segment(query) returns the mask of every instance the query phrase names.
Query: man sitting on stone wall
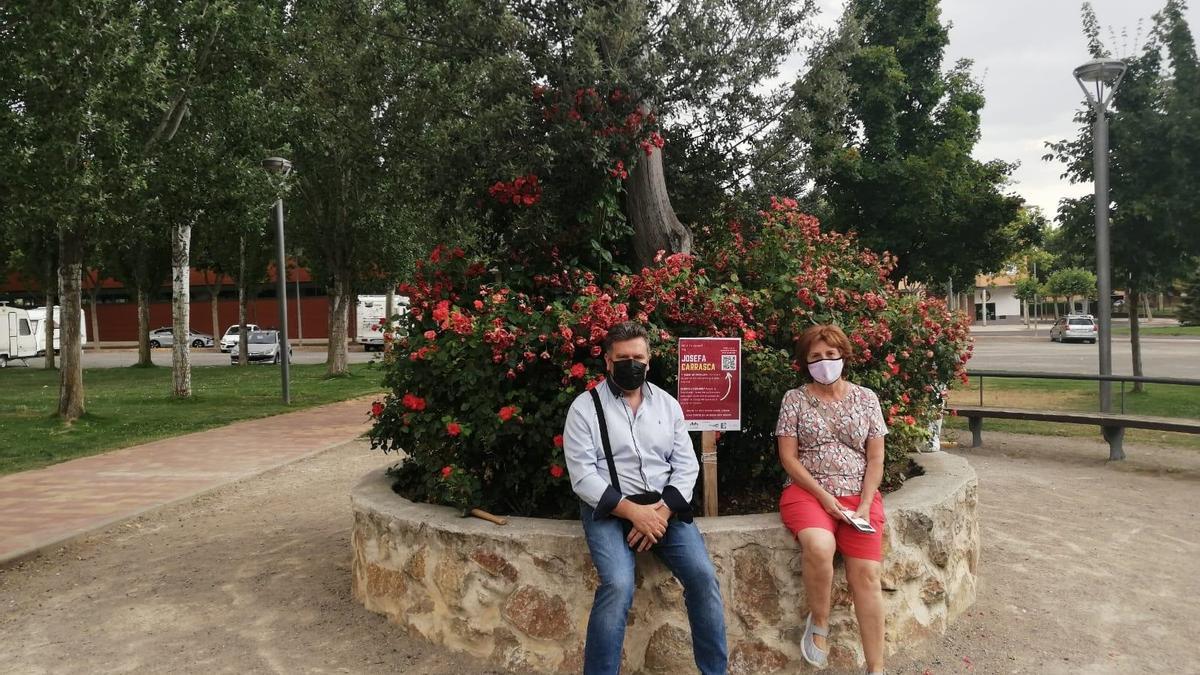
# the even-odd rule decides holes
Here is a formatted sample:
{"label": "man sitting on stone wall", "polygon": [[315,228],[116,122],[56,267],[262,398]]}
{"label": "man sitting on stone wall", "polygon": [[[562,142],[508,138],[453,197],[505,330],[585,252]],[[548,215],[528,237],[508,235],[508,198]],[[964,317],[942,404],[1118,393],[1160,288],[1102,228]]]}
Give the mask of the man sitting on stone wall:
{"label": "man sitting on stone wall", "polygon": [[700,672],[706,675],[726,672],[727,654],[723,606],[715,570],[700,533],[692,521],[690,499],[700,469],[678,402],[668,393],[645,380],[650,360],[649,343],[644,327],[630,321],[611,328],[604,343],[608,380],[576,398],[567,415],[564,434],[565,459],[574,490],[581,500],[581,517],[585,535],[600,581],[589,618],[584,656],[584,674],[618,674],[627,619],[634,595],[636,553],[653,551],[682,583],[691,628],[694,657]]}

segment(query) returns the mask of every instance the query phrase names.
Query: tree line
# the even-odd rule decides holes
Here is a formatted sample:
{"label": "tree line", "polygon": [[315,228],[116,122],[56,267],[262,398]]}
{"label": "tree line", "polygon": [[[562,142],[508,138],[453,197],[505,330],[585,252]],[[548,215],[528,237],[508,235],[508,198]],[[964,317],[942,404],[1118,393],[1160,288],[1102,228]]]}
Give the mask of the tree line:
{"label": "tree line", "polygon": [[[421,253],[440,241],[478,252],[563,241],[563,254],[601,271],[647,265],[657,250],[686,251],[705,244],[697,226],[737,219],[762,208],[770,195],[791,196],[835,230],[856,230],[866,245],[898,255],[897,279],[968,287],[978,272],[994,268],[1038,238],[1009,185],[1012,164],[973,158],[984,95],[968,61],[944,63],[949,34],[936,0],[851,0],[833,30],[817,29],[814,0],[715,0],[706,3],[587,0],[573,3],[381,1],[87,0],[65,3],[12,0],[0,8],[0,166],[0,230],[4,265],[37,280],[64,307],[60,415],[69,420],[85,412],[78,342],[83,274],[113,275],[138,297],[144,338],[149,297],[174,275],[174,396],[190,396],[186,270],[206,269],[214,298],[222,274],[233,279],[243,299],[265,278],[269,257],[268,206],[286,196],[289,251],[328,290],[330,336],[345,335],[352,293],[404,279]],[[291,158],[295,174],[274,182],[258,165],[268,154]],[[327,360],[330,376],[347,372],[345,340],[330,339]],[[635,129],[627,159],[615,161],[621,129]],[[781,68],[798,54],[804,63],[794,77],[780,80]],[[494,196],[516,190],[524,203],[502,207]]]}

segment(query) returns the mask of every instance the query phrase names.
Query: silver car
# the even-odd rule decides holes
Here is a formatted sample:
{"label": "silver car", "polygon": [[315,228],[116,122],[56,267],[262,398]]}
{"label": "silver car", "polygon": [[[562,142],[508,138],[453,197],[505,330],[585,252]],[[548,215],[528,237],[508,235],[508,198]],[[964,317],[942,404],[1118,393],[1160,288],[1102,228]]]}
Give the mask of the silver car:
{"label": "silver car", "polygon": [[[279,364],[281,356],[280,343],[280,336],[278,331],[271,330],[267,331],[247,331],[247,355],[249,363],[261,362]],[[239,355],[236,349],[231,354],[231,365],[239,364]],[[288,361],[292,361],[292,351],[289,345],[288,350]]]}
{"label": "silver car", "polygon": [[[168,347],[173,345],[173,329],[170,327],[164,327],[150,331],[149,336],[149,344],[150,348]],[[214,338],[210,335],[191,331],[189,339],[190,345],[195,348],[210,347],[214,346]]]}
{"label": "silver car", "polygon": [[1057,320],[1050,330],[1050,339],[1057,342],[1084,341],[1091,343],[1096,343],[1098,335],[1098,328],[1093,315],[1068,315]]}

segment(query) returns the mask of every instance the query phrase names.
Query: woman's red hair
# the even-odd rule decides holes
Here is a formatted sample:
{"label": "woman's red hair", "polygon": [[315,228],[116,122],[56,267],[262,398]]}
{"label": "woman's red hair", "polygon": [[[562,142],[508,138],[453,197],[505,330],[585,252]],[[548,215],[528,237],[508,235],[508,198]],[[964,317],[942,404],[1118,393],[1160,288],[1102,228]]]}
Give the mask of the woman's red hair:
{"label": "woman's red hair", "polygon": [[797,342],[798,355],[802,362],[806,363],[810,349],[816,342],[821,341],[836,348],[840,351],[843,358],[849,358],[853,350],[852,344],[842,329],[835,325],[826,324],[824,325],[815,325],[808,328],[802,333]]}

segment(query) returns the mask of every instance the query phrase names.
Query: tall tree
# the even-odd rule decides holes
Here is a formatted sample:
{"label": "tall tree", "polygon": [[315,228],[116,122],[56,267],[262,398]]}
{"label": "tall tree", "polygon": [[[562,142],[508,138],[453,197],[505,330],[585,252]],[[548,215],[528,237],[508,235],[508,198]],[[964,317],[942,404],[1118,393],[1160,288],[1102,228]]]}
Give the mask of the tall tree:
{"label": "tall tree", "polygon": [[179,398],[191,397],[190,338],[191,245],[193,232],[217,202],[240,199],[265,201],[267,180],[258,166],[267,135],[272,132],[271,107],[262,90],[275,69],[270,43],[282,18],[282,8],[271,3],[240,3],[229,0],[165,0],[151,3],[159,23],[141,30],[159,32],[158,49],[164,55],[142,129],[145,139],[141,151],[151,169],[148,190],[156,207],[145,210],[144,217],[159,219],[169,230],[172,263],[173,371],[172,395]]}
{"label": "tall tree", "polygon": [[[1186,5],[1182,0],[1168,0],[1163,10],[1153,17],[1152,31],[1139,54],[1126,59],[1127,70],[1115,94],[1110,119],[1110,233],[1114,283],[1125,287],[1130,323],[1134,375],[1143,375],[1138,312],[1143,294],[1163,287],[1188,272],[1193,255],[1200,254],[1200,204],[1193,186],[1200,182],[1200,124],[1200,71],[1194,42],[1184,16]],[[1093,181],[1092,134],[1094,114],[1086,104],[1075,117],[1081,128],[1077,138],[1050,144],[1048,158],[1063,162],[1073,183]],[[1061,201],[1058,218],[1070,245],[1093,251],[1095,201],[1089,196]],[[1093,58],[1111,56],[1100,36],[1100,24],[1090,4],[1083,5],[1083,26]]]}
{"label": "tall tree", "polygon": [[1200,325],[1200,260],[1193,262],[1193,272],[1187,279],[1184,286],[1184,298],[1178,309],[1178,319],[1183,326],[1195,326]]}
{"label": "tall tree", "polygon": [[[949,31],[940,21],[939,0],[852,0],[847,6],[842,31],[857,38],[856,48],[843,63],[850,88],[848,105],[824,123],[813,125],[809,139],[819,199],[827,204],[827,220],[838,229],[858,231],[866,245],[899,255],[895,276],[930,282],[952,279],[959,288],[969,284],[977,272],[994,269],[1036,233],[1026,230],[1013,231],[1022,199],[1004,192],[1013,166],[998,160],[980,162],[971,156],[979,137],[979,114],[985,102],[981,89],[970,73],[971,61],[961,60],[946,72],[941,68]],[[797,105],[820,107],[807,91]],[[831,45],[844,50],[844,40]]]}
{"label": "tall tree", "polygon": [[24,213],[39,213],[55,226],[58,241],[59,285],[62,311],[59,416],[70,422],[85,413],[81,345],[81,282],[85,255],[100,234],[110,201],[138,179],[141,171],[132,147],[129,120],[155,71],[156,53],[143,49],[139,27],[146,13],[145,4],[100,0],[60,3],[13,0],[2,8],[6,66],[0,71],[6,134],[14,143],[0,150],[12,184],[9,195]]}

